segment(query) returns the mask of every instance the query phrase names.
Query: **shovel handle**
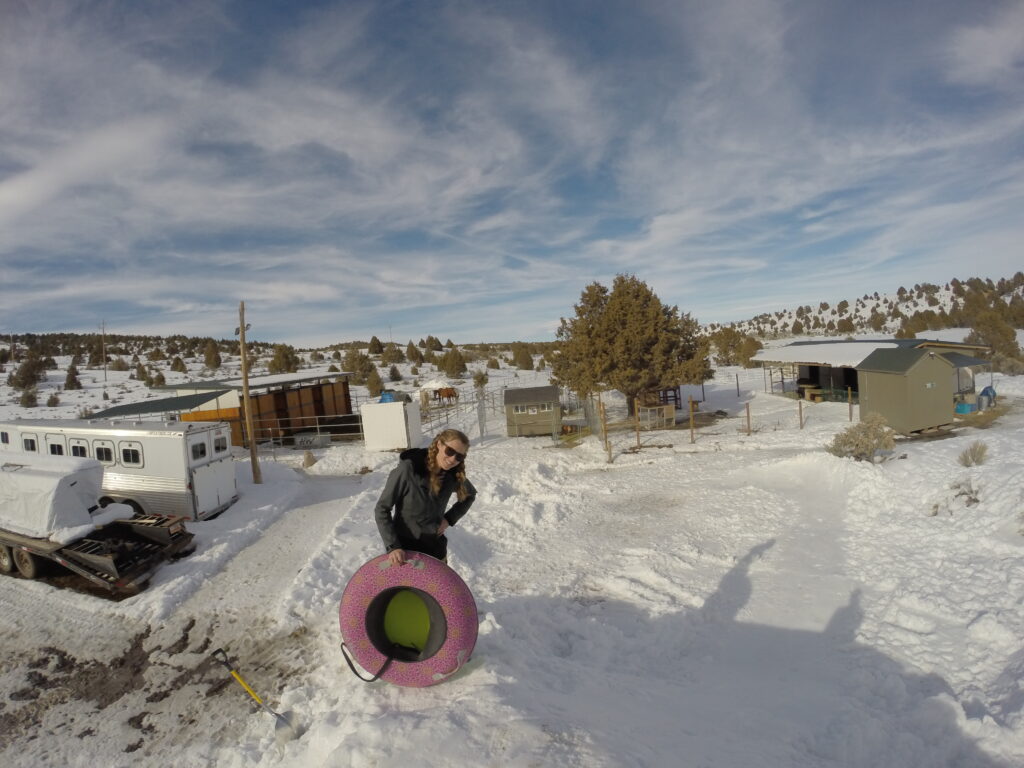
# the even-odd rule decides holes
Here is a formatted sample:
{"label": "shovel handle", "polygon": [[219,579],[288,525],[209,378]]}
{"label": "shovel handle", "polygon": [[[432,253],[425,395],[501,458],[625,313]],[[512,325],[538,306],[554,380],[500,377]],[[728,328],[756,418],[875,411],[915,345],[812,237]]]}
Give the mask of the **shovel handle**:
{"label": "shovel handle", "polygon": [[231,664],[224,649],[218,648],[210,655],[227,668],[232,676],[258,704],[265,708],[267,707],[262,700],[255,692],[241,677],[237,671]]}

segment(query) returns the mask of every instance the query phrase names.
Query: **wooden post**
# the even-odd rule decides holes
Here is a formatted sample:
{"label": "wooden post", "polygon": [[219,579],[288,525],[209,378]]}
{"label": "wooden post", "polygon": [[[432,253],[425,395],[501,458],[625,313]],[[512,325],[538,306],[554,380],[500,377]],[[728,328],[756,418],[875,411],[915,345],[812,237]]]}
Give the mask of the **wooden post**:
{"label": "wooden post", "polygon": [[848,397],[849,417],[849,421],[852,422],[853,420],[853,410],[852,391],[852,387],[847,386]]}
{"label": "wooden post", "polygon": [[636,440],[636,449],[639,451],[641,447],[640,428],[639,411],[639,398],[635,396],[633,400],[634,410],[634,417]]}
{"label": "wooden post", "polygon": [[735,375],[736,387],[736,393],[738,399],[740,396],[740,389],[738,373]]}
{"label": "wooden post", "polygon": [[607,455],[607,462],[611,463],[612,459],[611,450],[611,446],[608,432],[606,412],[605,406],[602,401],[600,393],[598,393],[598,398],[599,414],[601,422],[602,433],[604,438],[605,448]]}
{"label": "wooden post", "polygon": [[748,438],[751,434],[751,425],[750,406],[748,402],[745,407],[746,412],[747,432]]}
{"label": "wooden post", "polygon": [[798,399],[799,424],[799,427],[802,431],[804,424],[802,410],[802,399]]}
{"label": "wooden post", "polygon": [[245,411],[246,429],[248,436],[252,474],[254,484],[262,484],[261,472],[258,461],[256,438],[254,430],[249,390],[248,363],[245,335],[246,326],[244,316],[244,301],[240,302],[239,329],[243,390],[243,406]]}
{"label": "wooden post", "polygon": [[691,444],[695,443],[695,424],[694,411],[695,411],[693,399],[691,395],[689,398],[689,416],[690,438]]}

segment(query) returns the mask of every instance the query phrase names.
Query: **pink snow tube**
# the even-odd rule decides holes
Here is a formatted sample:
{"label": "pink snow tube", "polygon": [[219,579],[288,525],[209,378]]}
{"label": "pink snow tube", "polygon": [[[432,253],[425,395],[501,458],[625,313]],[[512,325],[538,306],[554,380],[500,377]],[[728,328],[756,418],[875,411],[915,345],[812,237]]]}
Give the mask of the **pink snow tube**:
{"label": "pink snow tube", "polygon": [[453,674],[469,660],[477,638],[478,618],[475,602],[469,588],[457,573],[439,560],[421,553],[409,552],[404,566],[392,566],[386,554],[372,559],[359,568],[344,589],[339,611],[343,645],[361,667],[378,675],[380,679],[405,687],[425,687],[441,682]]}

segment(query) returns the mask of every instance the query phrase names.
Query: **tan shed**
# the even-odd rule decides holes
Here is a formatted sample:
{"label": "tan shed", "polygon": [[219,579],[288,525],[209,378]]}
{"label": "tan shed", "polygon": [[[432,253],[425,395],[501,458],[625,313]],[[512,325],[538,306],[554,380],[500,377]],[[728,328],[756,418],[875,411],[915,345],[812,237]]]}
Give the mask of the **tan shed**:
{"label": "tan shed", "polygon": [[888,348],[875,350],[858,365],[860,419],[864,420],[869,413],[878,413],[899,433],[907,434],[952,423],[954,419],[954,388],[955,364],[938,352],[927,348]]}
{"label": "tan shed", "polygon": [[561,410],[558,387],[552,385],[526,388],[505,389],[504,401],[508,436],[558,435],[561,430]]}

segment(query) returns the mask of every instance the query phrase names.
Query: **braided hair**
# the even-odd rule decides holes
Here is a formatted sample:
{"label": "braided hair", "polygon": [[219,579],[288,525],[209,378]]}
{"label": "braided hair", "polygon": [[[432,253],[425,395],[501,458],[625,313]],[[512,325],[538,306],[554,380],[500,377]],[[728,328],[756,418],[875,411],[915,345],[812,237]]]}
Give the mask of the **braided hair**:
{"label": "braided hair", "polygon": [[[442,443],[447,443],[451,441],[457,441],[468,446],[470,442],[468,437],[461,431],[449,428],[438,434],[431,443],[427,450],[427,463],[431,493],[436,496],[440,491],[444,471],[439,466],[437,457]],[[452,471],[456,480],[456,493],[459,501],[464,500],[468,494],[465,486],[466,480],[465,459],[456,465]]]}

